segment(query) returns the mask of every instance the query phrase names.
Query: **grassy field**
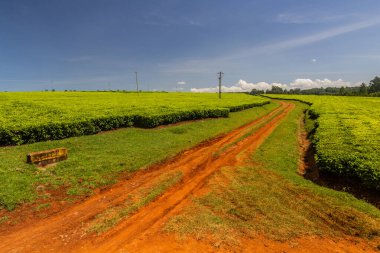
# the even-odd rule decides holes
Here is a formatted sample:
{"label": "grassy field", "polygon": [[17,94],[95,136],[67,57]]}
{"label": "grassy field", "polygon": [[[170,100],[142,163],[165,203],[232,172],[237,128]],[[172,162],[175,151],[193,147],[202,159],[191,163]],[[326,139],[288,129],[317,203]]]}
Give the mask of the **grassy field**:
{"label": "grassy field", "polygon": [[238,244],[240,238],[245,238],[259,234],[275,240],[284,241],[302,236],[333,236],[352,235],[370,239],[380,234],[380,211],[373,206],[348,194],[321,187],[305,179],[297,174],[299,159],[297,132],[299,128],[299,120],[307,106],[296,102],[297,106],[285,121],[281,123],[265,142],[252,156],[252,164],[242,167],[225,167],[209,181],[210,192],[204,195],[193,199],[192,204],[179,214],[171,218],[163,230],[173,232],[199,239],[211,240],[216,246],[221,243],[230,244]]}
{"label": "grassy field", "polygon": [[316,157],[318,165],[322,170],[345,176],[359,178],[363,184],[370,188],[380,189],[380,98],[358,97],[295,95],[270,95],[270,97],[289,99],[295,99],[312,104],[309,111],[309,115],[316,120],[316,131],[312,138],[316,151]]}
{"label": "grassy field", "polygon": [[[170,127],[153,129],[127,128],[100,134],[70,138],[62,140],[51,141],[8,147],[0,147],[0,185],[0,208],[14,209],[17,204],[33,201],[38,195],[37,187],[42,186],[49,190],[58,188],[65,189],[68,195],[89,194],[97,187],[114,183],[121,172],[132,172],[176,154],[182,150],[193,146],[209,138],[229,131],[237,127],[252,121],[256,118],[265,114],[277,107],[278,103],[271,103],[261,107],[257,107],[238,112],[231,113],[229,118],[211,119],[203,120]],[[44,170],[37,169],[34,165],[26,164],[26,154],[30,152],[49,149],[58,147],[66,147],[69,151],[69,159],[59,163],[54,167]]]}
{"label": "grassy field", "polygon": [[217,94],[173,93],[138,93],[102,92],[2,92],[0,96],[0,112],[2,116],[0,120],[0,145],[9,145],[38,142],[46,140],[63,139],[69,137],[93,134],[102,131],[131,126],[144,127],[153,127],[164,124],[175,123],[180,121],[215,117],[227,117],[230,111],[237,111],[269,103],[269,99],[242,94],[223,94],[223,99],[218,99]]}

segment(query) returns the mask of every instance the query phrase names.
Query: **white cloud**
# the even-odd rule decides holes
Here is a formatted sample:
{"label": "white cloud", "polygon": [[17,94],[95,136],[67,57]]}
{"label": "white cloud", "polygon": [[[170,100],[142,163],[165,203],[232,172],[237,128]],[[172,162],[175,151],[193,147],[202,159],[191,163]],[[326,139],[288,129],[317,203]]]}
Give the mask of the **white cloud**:
{"label": "white cloud", "polygon": [[[272,85],[278,86],[282,88],[286,88],[288,87],[284,84],[278,83],[272,83],[270,84],[266,82],[253,83],[249,83],[243,80],[239,80],[235,85],[229,87],[225,86],[222,86],[222,92],[248,92],[252,90],[253,89],[264,90],[271,89]],[[191,92],[217,92],[219,87],[215,86],[217,87],[205,88],[191,88]]]}
{"label": "white cloud", "polygon": [[[202,93],[214,93],[219,91],[219,89],[217,85],[216,87],[204,88],[191,88],[191,92]],[[247,92],[242,87],[234,86],[228,87],[226,86],[222,86],[222,92]]]}
{"label": "white cloud", "polygon": [[[302,89],[318,88],[322,87],[326,88],[327,87],[331,87],[352,86],[350,82],[343,81],[342,79],[335,80],[323,79],[317,79],[313,80],[309,79],[297,79],[290,83],[291,84],[273,83],[262,82],[254,83],[249,83],[243,80],[239,80],[235,85],[229,87],[225,86],[222,86],[222,92],[249,92],[253,89],[262,90],[270,90],[273,86],[277,86],[283,89],[287,89],[287,90],[299,88]],[[201,93],[210,92],[217,92],[219,87],[215,87],[205,88],[191,88],[191,92],[197,92]]]}
{"label": "white cloud", "polygon": [[250,90],[255,89],[262,90],[271,89],[272,86],[277,86],[282,88],[286,88],[286,86],[285,84],[277,83],[272,83],[270,84],[266,82],[253,83],[249,83],[243,80],[239,80],[235,85],[235,86],[239,87],[244,91],[252,91]]}
{"label": "white cloud", "polygon": [[211,88],[191,88],[190,90],[191,92],[200,93],[207,93],[216,92],[218,91],[218,87],[213,87]]}
{"label": "white cloud", "polygon": [[317,62],[317,58],[316,60],[315,58],[311,60],[313,63]]}
{"label": "white cloud", "polygon": [[317,79],[313,80],[309,79],[297,79],[292,82],[289,84],[289,88],[297,88],[304,89],[317,88],[324,87],[322,88],[331,87],[351,86],[350,82],[343,81],[342,79],[335,80],[331,80],[324,78],[326,79]]}
{"label": "white cloud", "polygon": [[186,85],[186,82],[184,81],[180,81],[176,83],[179,85]]}

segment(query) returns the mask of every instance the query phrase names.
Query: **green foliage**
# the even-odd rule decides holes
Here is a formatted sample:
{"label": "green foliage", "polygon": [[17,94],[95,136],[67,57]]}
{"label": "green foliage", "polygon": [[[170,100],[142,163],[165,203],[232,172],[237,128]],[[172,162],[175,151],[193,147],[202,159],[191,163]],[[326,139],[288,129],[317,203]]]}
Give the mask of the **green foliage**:
{"label": "green foliage", "polygon": [[50,208],[51,206],[51,204],[49,203],[43,203],[45,204],[40,204],[34,209],[37,211],[39,211]]}
{"label": "green foliage", "polygon": [[370,81],[369,86],[369,92],[371,93],[380,92],[380,77],[376,77]]}
{"label": "green foliage", "polygon": [[0,225],[6,222],[10,219],[9,216],[2,216],[4,217],[0,217]]}
{"label": "green foliage", "polygon": [[364,96],[368,95],[368,89],[365,83],[362,83],[360,86],[359,91],[359,95],[363,95]]}
{"label": "green foliage", "polygon": [[311,96],[295,95],[270,95],[273,97],[284,99],[293,99],[307,102],[312,104],[309,110],[309,114],[312,118],[316,118],[316,130],[313,140],[316,150],[316,157],[319,167],[323,170],[346,176],[359,178],[368,188],[380,189],[380,98],[360,97]]}
{"label": "green foliage", "polygon": [[253,95],[257,95],[264,94],[264,90],[252,89],[250,93],[248,94]]}
{"label": "green foliage", "polygon": [[3,115],[0,119],[0,145],[13,145],[37,142],[41,141],[63,139],[68,137],[94,134],[103,131],[132,126],[147,128],[189,120],[208,118],[228,117],[229,113],[269,103],[267,99],[240,94],[225,94],[221,100],[214,94],[174,93],[143,93],[139,94],[127,93],[95,92],[56,92],[52,93],[40,92],[21,92],[17,93],[4,93],[0,95],[0,111]]}
{"label": "green foliage", "polygon": [[268,93],[275,94],[282,94],[284,91],[281,87],[273,85],[270,91],[268,91]]}

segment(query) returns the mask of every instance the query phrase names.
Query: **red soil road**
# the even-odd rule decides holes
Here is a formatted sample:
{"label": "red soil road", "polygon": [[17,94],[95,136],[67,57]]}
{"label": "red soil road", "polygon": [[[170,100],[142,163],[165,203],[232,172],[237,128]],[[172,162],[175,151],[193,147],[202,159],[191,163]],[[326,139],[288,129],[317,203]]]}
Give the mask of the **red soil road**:
{"label": "red soil road", "polygon": [[[74,250],[77,252],[122,252],[124,251],[129,252],[128,245],[133,245],[134,240],[140,241],[139,236],[148,230],[150,234],[159,229],[160,225],[172,214],[176,212],[179,208],[183,208],[182,202],[184,204],[196,191],[200,189],[206,184],[209,177],[221,168],[227,166],[237,166],[243,162],[247,155],[251,154],[258,146],[260,146],[281,121],[294,108],[294,104],[282,103],[280,113],[274,117],[269,119],[266,124],[250,135],[237,143],[219,156],[215,157],[213,153],[218,152],[221,146],[217,143],[208,146],[207,149],[200,153],[196,152],[187,154],[189,162],[182,165],[186,175],[180,184],[173,187],[152,203],[146,206],[134,215],[120,224],[112,230],[102,236],[90,241],[83,242],[81,247]],[[229,140],[225,143],[232,143],[233,139],[237,140],[236,135],[241,136],[241,134],[235,132],[232,136],[229,134],[224,137]],[[174,167],[178,167],[178,163],[174,162],[165,166]],[[148,243],[153,238],[148,238],[148,241],[141,244]],[[167,246],[170,246],[170,241],[166,241]],[[240,133],[245,130],[240,128]],[[224,138],[221,141],[225,144]]]}
{"label": "red soil road", "polygon": [[[58,252],[77,251],[79,246],[85,245],[85,249],[96,248],[99,243],[103,243],[117,235],[126,233],[131,235],[128,240],[139,233],[145,231],[171,210],[191,195],[192,191],[202,186],[210,175],[220,168],[227,165],[236,159],[236,155],[242,150],[242,143],[245,148],[259,145],[283,117],[292,109],[293,105],[288,103],[283,104],[268,114],[248,124],[184,152],[169,161],[153,166],[148,169],[137,172],[132,178],[121,182],[108,189],[93,196],[81,203],[48,218],[27,223],[24,227],[0,234],[0,252]],[[183,180],[158,199],[126,220],[135,226],[130,226],[122,223],[110,232],[94,239],[94,235],[88,235],[82,225],[90,222],[97,215],[112,207],[125,202],[128,196],[144,186],[151,184],[160,174],[178,170],[183,172]],[[253,127],[261,123],[266,124],[253,135],[234,146],[230,147],[231,151],[219,156],[214,154],[239,139]],[[121,246],[125,243],[123,235],[124,240],[120,240]],[[111,247],[120,245],[116,243]]]}

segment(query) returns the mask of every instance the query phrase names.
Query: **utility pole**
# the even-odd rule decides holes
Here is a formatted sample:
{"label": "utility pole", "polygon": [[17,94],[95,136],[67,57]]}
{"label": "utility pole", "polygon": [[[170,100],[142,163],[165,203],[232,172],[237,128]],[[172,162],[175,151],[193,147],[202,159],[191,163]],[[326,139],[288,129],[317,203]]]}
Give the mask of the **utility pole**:
{"label": "utility pole", "polygon": [[139,73],[135,72],[136,81],[137,93],[139,93],[139,89],[138,78],[138,74]]}
{"label": "utility pole", "polygon": [[221,90],[222,76],[225,74],[222,72],[218,72],[220,73],[216,73],[218,74],[219,84],[219,99],[221,99]]}

